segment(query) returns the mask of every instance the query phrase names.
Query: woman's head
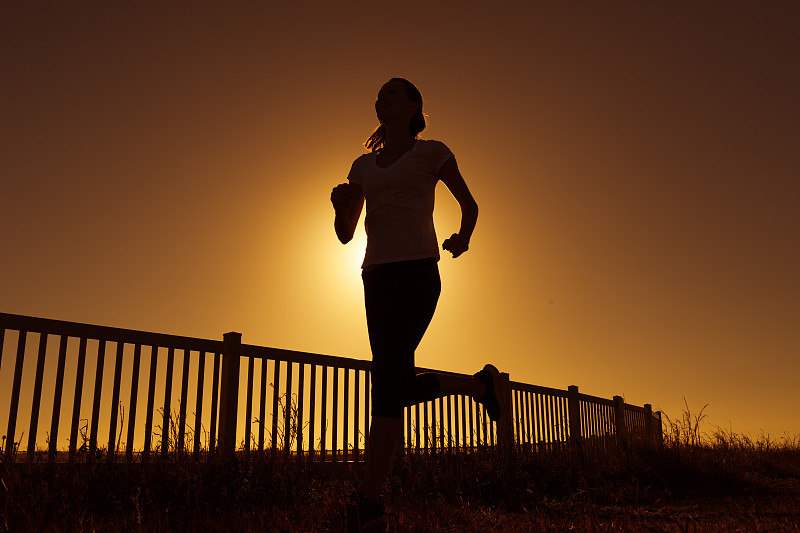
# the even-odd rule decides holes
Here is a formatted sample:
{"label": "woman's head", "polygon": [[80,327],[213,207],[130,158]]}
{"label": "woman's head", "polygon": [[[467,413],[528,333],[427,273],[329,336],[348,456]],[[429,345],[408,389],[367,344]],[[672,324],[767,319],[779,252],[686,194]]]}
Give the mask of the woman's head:
{"label": "woman's head", "polygon": [[386,132],[386,123],[394,121],[398,121],[408,124],[409,132],[414,139],[426,128],[426,121],[422,109],[423,102],[421,94],[414,84],[403,78],[392,78],[380,89],[375,105],[376,113],[381,124],[366,142],[365,146],[373,151],[380,150],[385,142]]}

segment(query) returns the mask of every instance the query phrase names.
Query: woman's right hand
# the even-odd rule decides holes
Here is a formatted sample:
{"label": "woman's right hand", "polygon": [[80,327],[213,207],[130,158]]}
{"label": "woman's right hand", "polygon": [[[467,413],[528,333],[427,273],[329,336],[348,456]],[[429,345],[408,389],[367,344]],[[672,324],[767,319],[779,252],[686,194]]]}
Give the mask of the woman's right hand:
{"label": "woman's right hand", "polygon": [[331,195],[331,201],[335,210],[338,211],[346,209],[350,204],[353,194],[352,186],[348,183],[342,183],[333,188]]}
{"label": "woman's right hand", "polygon": [[361,188],[357,185],[353,185],[349,183],[342,183],[333,188],[331,195],[331,201],[335,210],[335,216],[334,225],[337,236],[342,243],[348,243],[352,238],[365,201]]}

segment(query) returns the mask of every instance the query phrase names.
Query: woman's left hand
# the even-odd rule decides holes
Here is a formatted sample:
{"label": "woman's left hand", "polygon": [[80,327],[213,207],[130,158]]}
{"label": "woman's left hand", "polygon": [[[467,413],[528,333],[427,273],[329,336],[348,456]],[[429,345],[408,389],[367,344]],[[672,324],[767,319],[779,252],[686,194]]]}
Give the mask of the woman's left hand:
{"label": "woman's left hand", "polygon": [[455,232],[451,237],[445,240],[442,245],[443,249],[451,252],[454,258],[458,257],[469,249],[469,241],[461,235]]}

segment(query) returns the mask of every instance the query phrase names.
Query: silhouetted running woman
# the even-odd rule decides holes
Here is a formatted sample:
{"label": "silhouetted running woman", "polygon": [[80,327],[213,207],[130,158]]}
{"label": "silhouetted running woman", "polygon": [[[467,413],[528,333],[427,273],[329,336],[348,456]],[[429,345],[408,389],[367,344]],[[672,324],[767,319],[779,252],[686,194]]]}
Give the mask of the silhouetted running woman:
{"label": "silhouetted running woman", "polygon": [[366,450],[365,476],[348,504],[346,518],[348,531],[359,531],[385,527],[385,514],[380,492],[387,475],[402,423],[403,407],[454,394],[469,395],[485,406],[491,419],[498,420],[505,408],[499,389],[499,373],[493,365],[487,365],[471,378],[433,373],[415,374],[414,353],[433,316],[441,288],[438,266],[439,250],[433,222],[434,192],[438,179],[444,183],[461,207],[461,228],[441,244],[455,259],[468,250],[478,213],[478,206],[460,173],[454,156],[443,142],[416,138],[426,126],[420,91],[410,82],[402,78],[393,78],[379,90],[375,108],[380,125],[364,145],[372,151],[355,159],[346,182],[336,186],[330,195],[335,211],[335,232],[343,244],[351,241],[366,200],[365,224],[367,243],[362,269],[367,322],[372,355],[372,418]]}

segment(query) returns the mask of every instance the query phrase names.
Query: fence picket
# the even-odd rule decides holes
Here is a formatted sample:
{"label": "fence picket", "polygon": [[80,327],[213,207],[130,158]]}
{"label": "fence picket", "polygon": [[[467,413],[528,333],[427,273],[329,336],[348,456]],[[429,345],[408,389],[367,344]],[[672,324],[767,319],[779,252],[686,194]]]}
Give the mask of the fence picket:
{"label": "fence picket", "polygon": [[293,363],[290,361],[287,362],[285,401],[284,428],[284,453],[288,455],[291,450],[292,424],[292,394],[291,394],[293,382],[292,377]]}
{"label": "fence picket", "polygon": [[280,366],[281,366],[279,361],[275,361],[275,364],[273,368],[273,398],[272,421],[271,444],[271,450],[273,454],[277,451],[277,430],[279,407],[279,399],[280,391],[279,393]]}
{"label": "fence picket", "polygon": [[173,378],[174,354],[174,347],[168,347],[165,385],[164,402],[163,404],[161,436],[161,453],[162,459],[168,458],[171,424],[171,402]]}
{"label": "fence picket", "polygon": [[117,341],[116,350],[111,407],[111,411],[109,428],[108,457],[108,462],[114,462],[116,458],[116,433],[118,414],[121,379],[122,363],[123,359],[124,343]]}
{"label": "fence picket", "polygon": [[298,372],[298,388],[297,411],[295,428],[296,438],[296,446],[297,460],[300,461],[303,457],[303,431],[304,419],[303,415],[304,411],[304,364],[300,362]]}
{"label": "fence picket", "polygon": [[344,374],[343,393],[343,429],[342,433],[343,439],[342,449],[343,449],[342,459],[345,463],[348,461],[349,445],[348,427],[349,417],[349,377],[350,373],[349,369],[345,368],[343,370]]}
{"label": "fence picket", "polygon": [[360,392],[359,388],[360,374],[360,370],[354,370],[354,411],[353,446],[354,460],[357,461],[359,456],[359,396]]}
{"label": "fence picket", "polygon": [[445,397],[441,397],[436,400],[438,404],[439,410],[439,448],[441,451],[445,451],[445,418],[444,411]]}
{"label": "fence picket", "polygon": [[206,351],[200,351],[198,357],[198,370],[196,390],[195,419],[194,433],[193,454],[196,460],[199,456],[200,452],[200,443],[202,427],[203,400],[204,396],[204,376],[206,357]]}
{"label": "fence picket", "polygon": [[423,433],[424,437],[423,446],[428,452],[431,448],[430,429],[428,412],[430,406],[430,402],[422,402],[423,418]]}
{"label": "fence picket", "polygon": [[254,360],[253,356],[249,356],[248,361],[246,400],[245,423],[245,455],[249,458],[251,443],[250,445],[252,430],[252,406],[253,400],[252,396],[253,384]]}
{"label": "fence picket", "polygon": [[371,378],[370,371],[365,369],[364,371],[365,375],[364,386],[365,408],[364,413],[364,434],[365,446],[368,441],[370,428],[369,424],[370,422],[370,380]]}
{"label": "fence picket", "polygon": [[466,443],[467,439],[467,431],[466,408],[467,395],[460,395],[461,402],[460,403],[460,414],[459,419],[461,423],[461,432],[460,449],[465,449],[467,445]]}
{"label": "fence picket", "polygon": [[412,447],[412,406],[408,406],[403,408],[404,432],[402,442],[404,449],[400,451],[409,453]]}
{"label": "fence picket", "polygon": [[332,440],[331,449],[332,461],[337,461],[338,442],[337,440],[338,418],[338,395],[339,397],[338,383],[339,367],[332,367],[333,376],[332,391],[332,426],[331,430]]}
{"label": "fence picket", "polygon": [[532,393],[525,391],[524,394],[525,404],[526,420],[526,424],[524,425],[526,434],[526,443],[530,446],[533,442],[532,410],[531,409],[531,399]]}
{"label": "fence picket", "polygon": [[464,403],[465,420],[464,421],[465,430],[464,445],[467,450],[473,451],[475,447],[474,434],[474,422],[473,418],[474,414],[474,408],[473,404],[475,403],[474,398],[467,396]]}
{"label": "fence picket", "polygon": [[15,362],[13,383],[8,422],[8,427],[6,435],[6,460],[10,461],[14,454],[15,450],[15,437],[16,421],[18,413],[19,398],[20,394],[22,373],[24,363],[24,359],[27,331],[21,330],[19,334],[17,348],[17,354]]}
{"label": "fence picket", "polygon": [[155,399],[155,392],[156,376],[158,356],[158,346],[152,345],[151,351],[149,371],[148,392],[147,406],[145,414],[146,419],[145,421],[144,446],[142,452],[142,462],[148,462],[151,449],[152,427],[153,412]]}
{"label": "fence picket", "polygon": [[309,408],[309,447],[308,445],[309,460],[313,461],[315,449],[315,436],[316,414],[316,364],[311,364],[310,369],[310,385]]}
{"label": "fence picket", "polygon": [[[49,462],[55,462],[57,451],[57,443],[62,399],[63,383],[66,359],[67,345],[68,337],[64,333],[60,337],[55,389],[54,393],[51,426],[49,452]],[[2,351],[2,346],[0,346],[0,351]]]}
{"label": "fence picket", "polygon": [[178,457],[183,458],[185,453],[184,444],[187,412],[186,410],[187,406],[188,384],[189,375],[190,353],[189,349],[183,349],[183,361],[181,379],[181,392],[179,414],[177,451]]}
{"label": "fence picket", "polygon": [[418,454],[421,447],[421,435],[420,412],[420,404],[416,404],[414,407],[414,431],[415,447]]}
{"label": "fence picket", "polygon": [[27,454],[29,463],[33,461],[35,452],[36,437],[38,429],[40,404],[47,340],[48,334],[42,333],[39,339],[39,344],[36,371],[34,389],[34,394],[31,412],[29,431],[29,437]]}
{"label": "fence picket", "polygon": [[327,447],[326,443],[327,431],[327,418],[328,376],[328,366],[323,366],[322,369],[321,405],[320,414],[320,453],[321,461],[326,461],[327,457]]}
{"label": "fence picket", "polygon": [[128,463],[132,462],[135,430],[135,424],[137,413],[137,406],[139,383],[141,348],[141,344],[136,344],[134,348],[134,356],[131,380],[131,386],[129,406],[129,412],[126,448],[126,459]]}
{"label": "fence picket", "polygon": [[451,452],[455,443],[453,442],[454,436],[457,440],[457,435],[454,435],[454,429],[452,426],[452,420],[451,416],[452,406],[452,396],[447,396],[447,415],[448,437],[448,447]]}
{"label": "fence picket", "polygon": [[260,380],[260,393],[259,404],[260,408],[259,415],[259,429],[258,446],[259,454],[263,455],[264,451],[265,441],[266,408],[267,367],[267,360],[262,359],[261,363]]}
{"label": "fence picket", "polygon": [[512,416],[515,422],[514,426],[515,436],[517,442],[523,441],[521,430],[521,418],[522,413],[520,407],[520,399],[521,391],[512,391]]}
{"label": "fence picket", "polygon": [[93,462],[95,458],[97,443],[97,436],[99,421],[100,406],[105,356],[106,341],[101,339],[98,346],[96,370],[95,382],[91,420],[91,427],[89,443],[89,463]]}
{"label": "fence picket", "polygon": [[[83,336],[80,340],[78,364],[75,382],[75,391],[73,404],[72,421],[70,433],[69,456],[69,463],[74,462],[77,449],[77,441],[80,419],[80,411],[82,395],[84,372],[87,344],[87,339]],[[13,432],[9,430],[9,435],[13,436]]]}
{"label": "fence picket", "polygon": [[221,352],[215,352],[214,357],[212,383],[211,408],[209,443],[209,452],[214,453],[216,450],[217,430],[218,410],[219,385]]}

